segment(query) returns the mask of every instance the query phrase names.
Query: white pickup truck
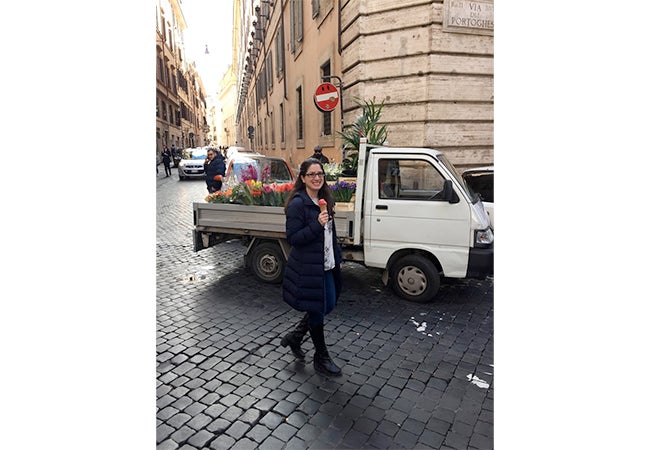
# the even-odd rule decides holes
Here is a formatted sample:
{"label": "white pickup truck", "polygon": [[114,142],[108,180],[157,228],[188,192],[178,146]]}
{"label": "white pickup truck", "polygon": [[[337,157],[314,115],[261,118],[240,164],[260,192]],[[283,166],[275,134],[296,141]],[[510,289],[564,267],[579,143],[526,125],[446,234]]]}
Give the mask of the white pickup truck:
{"label": "white pickup truck", "polygon": [[[403,298],[416,302],[432,301],[439,290],[441,278],[484,278],[493,273],[493,235],[488,216],[478,196],[471,195],[460,175],[441,152],[425,148],[397,148],[368,146],[362,138],[357,175],[357,188],[353,210],[343,212],[336,209],[334,218],[344,260],[357,262],[369,267],[383,270],[382,281]],[[290,248],[286,241],[284,211],[282,207],[206,203],[194,203],[194,250],[198,251],[230,239],[239,238],[247,248],[245,255],[246,265],[260,280],[280,284]]]}

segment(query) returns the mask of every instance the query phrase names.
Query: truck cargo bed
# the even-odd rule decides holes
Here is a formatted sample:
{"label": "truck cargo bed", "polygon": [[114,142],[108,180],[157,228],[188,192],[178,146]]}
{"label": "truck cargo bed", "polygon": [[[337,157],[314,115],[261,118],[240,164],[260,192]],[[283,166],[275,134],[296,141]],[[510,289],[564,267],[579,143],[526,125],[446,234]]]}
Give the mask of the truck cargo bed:
{"label": "truck cargo bed", "polygon": [[194,203],[194,225],[198,231],[216,232],[239,235],[254,235],[281,238],[285,238],[285,216],[283,207],[277,207],[231,204]]}
{"label": "truck cargo bed", "polygon": [[[193,205],[195,230],[199,232],[211,232],[232,235],[253,236],[275,238],[286,238],[284,207],[259,206],[249,205],[203,203],[195,202]],[[354,211],[336,211],[335,219],[339,243],[351,243],[353,236]]]}

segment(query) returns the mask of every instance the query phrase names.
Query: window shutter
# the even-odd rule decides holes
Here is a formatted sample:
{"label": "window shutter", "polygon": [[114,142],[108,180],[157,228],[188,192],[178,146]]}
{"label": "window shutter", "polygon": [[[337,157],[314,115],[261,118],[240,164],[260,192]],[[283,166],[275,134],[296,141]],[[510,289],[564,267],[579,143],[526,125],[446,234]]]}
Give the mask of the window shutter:
{"label": "window shutter", "polygon": [[297,3],[297,21],[296,40],[297,42],[301,42],[303,38],[303,4],[302,0],[298,0]]}
{"label": "window shutter", "polygon": [[295,52],[295,39],[296,34],[295,30],[296,26],[296,0],[291,0],[290,5],[291,24],[290,28],[291,32],[290,39],[290,46],[291,54]]}

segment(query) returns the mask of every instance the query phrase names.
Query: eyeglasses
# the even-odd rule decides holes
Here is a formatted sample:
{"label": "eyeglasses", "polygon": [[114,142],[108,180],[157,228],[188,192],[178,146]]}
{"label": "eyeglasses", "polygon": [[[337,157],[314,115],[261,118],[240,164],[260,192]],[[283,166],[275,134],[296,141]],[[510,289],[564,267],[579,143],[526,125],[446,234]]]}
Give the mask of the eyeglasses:
{"label": "eyeglasses", "polygon": [[317,172],[313,173],[308,173],[304,175],[312,179],[316,177],[322,177],[324,176],[324,172]]}

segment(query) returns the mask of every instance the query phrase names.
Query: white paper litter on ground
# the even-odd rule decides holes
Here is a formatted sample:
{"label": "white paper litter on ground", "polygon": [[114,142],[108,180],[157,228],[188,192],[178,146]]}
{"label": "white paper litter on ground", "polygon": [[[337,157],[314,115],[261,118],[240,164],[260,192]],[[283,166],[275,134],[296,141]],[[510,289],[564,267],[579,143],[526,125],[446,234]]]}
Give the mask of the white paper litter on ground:
{"label": "white paper litter on ground", "polygon": [[468,374],[467,377],[468,381],[469,381],[473,384],[474,384],[480,388],[484,388],[485,389],[489,388],[489,384],[485,381],[472,374]]}

